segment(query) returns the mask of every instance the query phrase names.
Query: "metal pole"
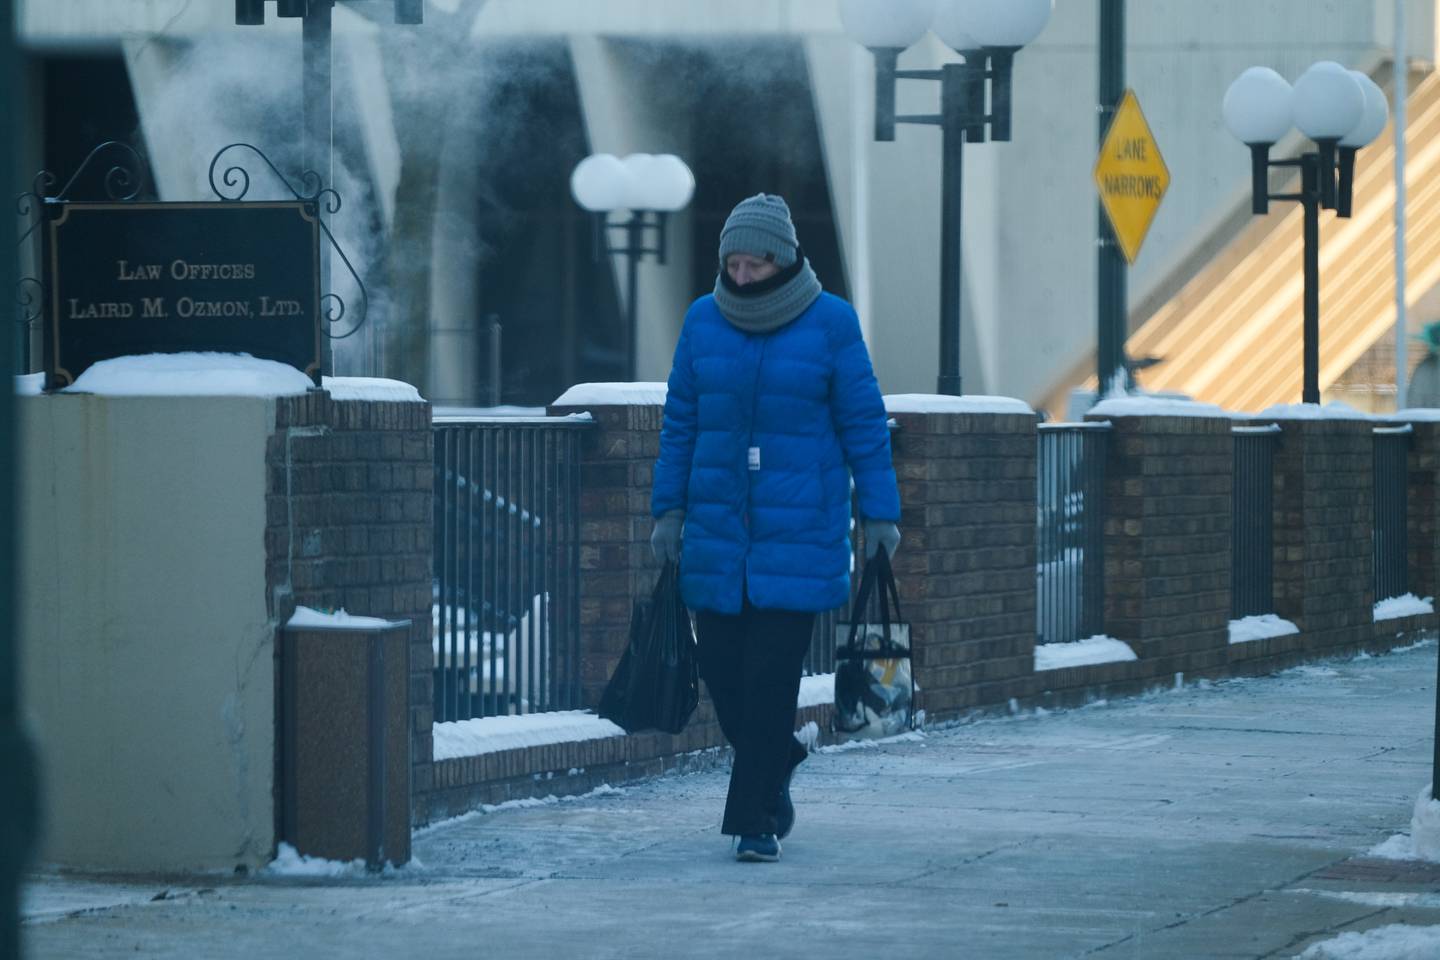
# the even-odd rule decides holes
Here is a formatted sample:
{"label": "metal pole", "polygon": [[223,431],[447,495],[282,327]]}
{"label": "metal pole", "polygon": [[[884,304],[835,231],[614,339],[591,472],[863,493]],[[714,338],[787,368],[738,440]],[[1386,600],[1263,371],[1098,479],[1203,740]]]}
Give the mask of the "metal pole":
{"label": "metal pole", "polygon": [[[35,760],[20,724],[19,663],[14,597],[16,529],[15,480],[20,452],[15,445],[13,389],[0,389],[0,772],[0,883],[0,958],[19,957],[19,894],[21,874],[27,865],[39,823]],[[16,184],[14,145],[18,139],[16,91],[18,76],[13,38],[14,13],[12,0],[0,0],[0,184]],[[14,243],[8,243],[0,254],[0,291],[14,291],[18,268]],[[0,368],[7,376],[14,372],[15,338],[0,335]],[[10,323],[9,312],[0,321]]]}
{"label": "metal pole", "polygon": [[489,351],[490,355],[489,370],[489,401],[491,406],[499,406],[502,402],[502,328],[497,314],[491,314],[489,318]]}
{"label": "metal pole", "polygon": [[962,150],[966,123],[965,106],[971,75],[968,65],[952,64],[942,66],[941,105],[943,140],[942,189],[941,280],[938,394],[958,396],[963,394],[961,373],[962,259],[961,241],[963,166]]}
{"label": "metal pole", "polygon": [[[1103,204],[1097,200],[1097,397],[1102,399],[1117,382],[1124,388],[1131,386],[1124,354],[1124,345],[1127,329],[1127,265]],[[1104,138],[1125,91],[1125,0],[1100,0],[1098,40],[1099,79],[1097,108],[1098,126],[1097,150]]]}
{"label": "metal pole", "polygon": [[1440,794],[1440,661],[1437,662],[1436,703],[1436,717],[1432,763],[1431,799]]}
{"label": "metal pole", "polygon": [[1406,0],[1395,0],[1394,69],[1394,89],[1395,197],[1394,217],[1395,229],[1395,294],[1396,312],[1395,335],[1396,359],[1396,400],[1397,410],[1406,406],[1408,371],[1407,342],[1407,264],[1406,217],[1407,189],[1406,180],[1407,150],[1408,50],[1405,14]]}
{"label": "metal pole", "polygon": [[1302,156],[1302,203],[1304,211],[1304,265],[1303,380],[1302,403],[1320,404],[1320,392],[1318,384],[1319,332],[1319,217],[1321,198],[1320,159],[1317,153],[1307,153]]}
{"label": "metal pole", "polygon": [[643,233],[644,221],[640,212],[632,212],[626,227],[627,245],[624,252],[627,258],[627,301],[626,305],[627,327],[627,379],[633,383],[637,377],[637,366],[638,312],[637,308],[638,288],[638,266],[643,248]]}
{"label": "metal pole", "polygon": [[[333,0],[310,0],[302,25],[302,144],[301,171],[313,170],[322,178],[324,186],[333,186],[332,146],[333,140],[332,33]],[[320,261],[322,291],[330,291],[330,251],[322,246]],[[322,336],[322,372],[334,375],[331,340]]]}

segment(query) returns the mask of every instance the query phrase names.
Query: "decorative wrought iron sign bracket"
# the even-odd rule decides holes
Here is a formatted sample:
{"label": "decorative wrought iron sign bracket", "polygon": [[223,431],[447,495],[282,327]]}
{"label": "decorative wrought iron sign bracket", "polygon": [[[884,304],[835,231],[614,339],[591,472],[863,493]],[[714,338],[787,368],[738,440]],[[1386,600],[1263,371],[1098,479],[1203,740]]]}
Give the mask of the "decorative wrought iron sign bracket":
{"label": "decorative wrought iron sign bracket", "polygon": [[[50,194],[58,179],[44,171],[17,200],[17,213],[27,221],[19,243],[37,246],[39,270],[20,280],[16,290],[17,322],[42,332],[47,391],[67,386],[90,364],[122,355],[198,351],[244,353],[293,365],[322,384],[322,336],[335,341],[353,336],[365,323],[369,310],[368,291],[324,219],[341,210],[341,195],[308,170],[298,190],[257,147],[232,142],[213,155],[208,182],[218,201],[153,203],[138,201],[147,178],[143,160],[127,145],[112,141],[97,146],[60,191]],[[321,288],[320,239],[322,234],[353,280],[360,298],[352,312],[338,293]],[[248,152],[273,174],[290,198],[273,201],[246,200],[253,179],[242,163],[229,161],[237,151]],[[71,192],[90,168],[108,153],[115,161],[103,177],[104,200],[76,201]]]}

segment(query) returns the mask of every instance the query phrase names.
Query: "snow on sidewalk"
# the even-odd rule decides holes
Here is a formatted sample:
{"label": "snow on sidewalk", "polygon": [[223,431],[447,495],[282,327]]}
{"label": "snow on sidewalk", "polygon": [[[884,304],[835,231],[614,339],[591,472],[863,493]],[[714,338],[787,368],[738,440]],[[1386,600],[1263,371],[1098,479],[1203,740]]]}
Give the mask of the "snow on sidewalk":
{"label": "snow on sidewalk", "polygon": [[1440,955],[1440,926],[1413,926],[1402,924],[1392,924],[1361,932],[1345,932],[1334,938],[1314,944],[1299,955],[1300,960],[1433,960]]}
{"label": "snow on sidewalk", "polygon": [[1440,803],[1432,799],[1430,793],[1431,788],[1428,783],[1419,792],[1413,809],[1410,834],[1395,834],[1369,851],[1367,856],[1397,860],[1423,860],[1440,863]]}

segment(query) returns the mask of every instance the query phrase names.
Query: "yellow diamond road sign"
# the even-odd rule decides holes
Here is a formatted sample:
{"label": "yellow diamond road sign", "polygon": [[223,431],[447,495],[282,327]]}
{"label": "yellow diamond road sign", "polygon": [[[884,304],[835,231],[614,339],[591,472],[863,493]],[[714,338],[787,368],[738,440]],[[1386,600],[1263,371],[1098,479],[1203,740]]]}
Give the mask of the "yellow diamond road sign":
{"label": "yellow diamond road sign", "polygon": [[1132,265],[1170,182],[1170,175],[1133,91],[1127,90],[1107,130],[1094,170],[1094,176],[1102,202],[1127,261]]}

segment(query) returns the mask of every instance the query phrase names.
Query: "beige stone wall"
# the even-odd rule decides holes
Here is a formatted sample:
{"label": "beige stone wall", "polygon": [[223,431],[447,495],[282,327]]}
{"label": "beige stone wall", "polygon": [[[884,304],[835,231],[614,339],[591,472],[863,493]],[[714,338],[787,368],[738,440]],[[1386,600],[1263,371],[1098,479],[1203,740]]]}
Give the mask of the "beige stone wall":
{"label": "beige stone wall", "polygon": [[112,398],[79,395],[17,398],[25,455],[21,480],[20,622],[24,701],[43,759],[46,823],[42,859],[66,865],[131,870],[256,868],[269,860],[273,850],[274,708],[273,626],[266,605],[266,441],[275,424],[275,402],[256,398]]}

